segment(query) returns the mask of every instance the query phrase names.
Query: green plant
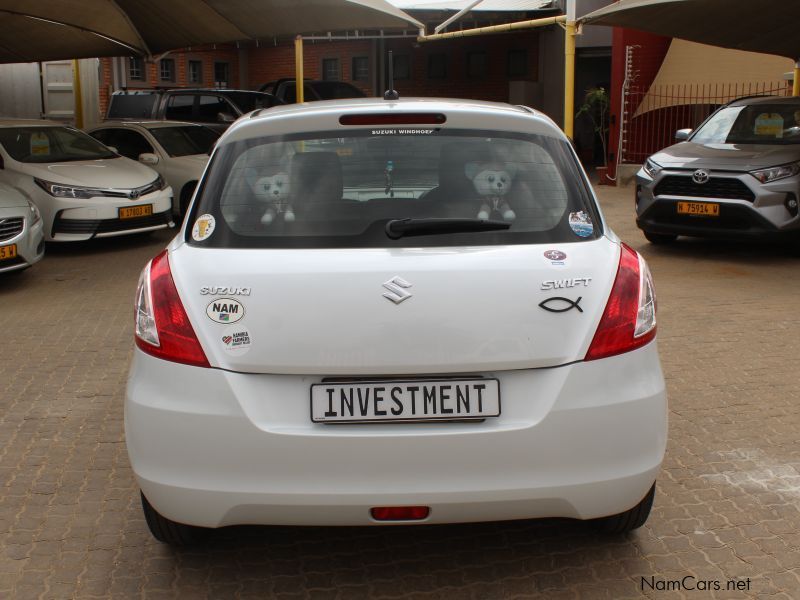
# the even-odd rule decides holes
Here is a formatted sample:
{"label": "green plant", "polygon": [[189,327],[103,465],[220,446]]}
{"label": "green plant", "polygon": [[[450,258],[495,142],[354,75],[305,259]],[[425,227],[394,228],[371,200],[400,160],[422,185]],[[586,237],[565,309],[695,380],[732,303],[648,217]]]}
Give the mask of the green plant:
{"label": "green plant", "polygon": [[607,140],[609,129],[608,124],[609,96],[607,90],[601,87],[587,89],[584,99],[584,102],[579,108],[575,116],[577,118],[585,114],[589,117],[592,123],[594,132],[598,135],[601,141],[603,154],[603,167],[607,166]]}

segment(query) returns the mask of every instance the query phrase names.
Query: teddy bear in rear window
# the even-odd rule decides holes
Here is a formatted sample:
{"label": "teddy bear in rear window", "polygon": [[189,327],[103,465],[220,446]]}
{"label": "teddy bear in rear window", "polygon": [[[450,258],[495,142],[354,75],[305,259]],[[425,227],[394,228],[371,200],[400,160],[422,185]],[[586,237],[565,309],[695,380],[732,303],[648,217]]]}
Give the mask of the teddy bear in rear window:
{"label": "teddy bear in rear window", "polygon": [[261,219],[261,223],[267,225],[273,223],[280,214],[285,222],[292,222],[296,219],[290,200],[291,187],[288,173],[282,171],[270,176],[259,177],[254,186],[255,197],[261,202],[267,204],[267,208]]}
{"label": "teddy bear in rear window", "polygon": [[509,204],[506,198],[512,184],[515,171],[511,165],[496,163],[468,163],[465,167],[465,175],[472,181],[474,188],[480,197],[481,203],[477,217],[479,219],[488,219],[495,214],[506,221],[512,221],[516,218],[516,214]]}

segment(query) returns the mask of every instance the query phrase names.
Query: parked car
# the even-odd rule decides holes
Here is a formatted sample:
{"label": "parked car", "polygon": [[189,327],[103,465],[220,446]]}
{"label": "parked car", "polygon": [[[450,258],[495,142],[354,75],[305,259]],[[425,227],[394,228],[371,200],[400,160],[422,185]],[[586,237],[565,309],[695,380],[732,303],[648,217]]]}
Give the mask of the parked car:
{"label": "parked car", "polygon": [[[589,519],[616,533],[641,526],[649,514],[666,443],[666,396],[656,343],[656,299],[646,261],[611,232],[569,142],[548,117],[532,110],[503,104],[422,99],[392,101],[365,99],[276,108],[238,122],[219,139],[180,234],[142,272],[135,301],[135,350],[127,387],[125,414],[127,448],[151,532],[162,542],[186,543],[210,528],[239,524],[356,525],[443,523],[547,517]],[[339,144],[351,152],[329,151]]]}
{"label": "parked car", "polygon": [[[350,83],[340,81],[304,80],[304,101],[329,100],[366,97],[365,93]],[[289,104],[296,102],[296,79],[280,79],[279,80],[263,84],[259,90],[273,95],[284,103]]]}
{"label": "parked car", "polygon": [[17,273],[31,266],[42,259],[45,250],[44,245],[42,219],[38,208],[19,191],[0,182],[0,273],[13,272]]}
{"label": "parked car", "polygon": [[111,95],[106,118],[110,120],[130,119],[137,120],[166,120],[199,123],[215,129],[221,133],[240,116],[257,109],[268,108],[283,103],[272,95],[260,92],[226,89],[198,89],[183,88],[170,90],[151,90],[117,91]]}
{"label": "parked car", "polygon": [[53,122],[41,120],[1,120],[0,125],[0,181],[17,188],[39,208],[44,224],[44,233],[46,241],[73,241],[143,232],[174,226],[172,214],[172,190],[161,176],[148,167],[121,156],[82,131]]}
{"label": "parked car", "polygon": [[680,235],[707,237],[790,236],[800,237],[800,218],[797,213],[800,196],[800,98],[756,97],[737,100],[717,110],[695,130],[679,130],[676,136],[678,143],[650,156],[637,174],[636,203],[637,223],[651,243],[670,243]]}
{"label": "parked car", "polygon": [[175,193],[173,200],[173,212],[182,218],[185,213],[197,183],[208,161],[209,154],[220,133],[210,128],[196,124],[168,121],[149,121],[131,122],[122,121],[118,122],[107,122],[87,132],[105,145],[112,147],[121,155],[149,166],[160,174]]}

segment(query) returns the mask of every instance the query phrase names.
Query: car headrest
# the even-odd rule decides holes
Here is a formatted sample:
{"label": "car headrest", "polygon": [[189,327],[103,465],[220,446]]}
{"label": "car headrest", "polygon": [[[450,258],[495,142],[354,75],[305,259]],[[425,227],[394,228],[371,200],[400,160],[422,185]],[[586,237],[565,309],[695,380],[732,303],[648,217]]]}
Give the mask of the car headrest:
{"label": "car headrest", "polygon": [[455,193],[472,191],[472,181],[466,176],[465,169],[466,165],[471,162],[490,162],[492,158],[491,146],[488,142],[472,143],[464,143],[454,142],[443,145],[440,152],[439,171],[439,187],[444,190]]}
{"label": "car headrest", "polygon": [[291,188],[298,204],[335,202],[341,199],[343,194],[343,185],[341,165],[338,155],[334,152],[306,152],[295,154],[292,158],[290,172]]}

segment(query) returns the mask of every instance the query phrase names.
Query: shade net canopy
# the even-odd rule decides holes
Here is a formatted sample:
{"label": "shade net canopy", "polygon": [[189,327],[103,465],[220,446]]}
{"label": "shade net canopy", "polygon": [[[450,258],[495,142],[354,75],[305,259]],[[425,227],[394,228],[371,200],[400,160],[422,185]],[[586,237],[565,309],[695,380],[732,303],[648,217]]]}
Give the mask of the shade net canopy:
{"label": "shade net canopy", "polygon": [[422,24],[384,0],[114,0],[0,0],[0,62],[27,62],[104,56],[157,55],[170,50],[206,44],[281,38],[294,35],[340,31],[392,29],[420,29]]}
{"label": "shade net canopy", "polygon": [[797,60],[800,56],[800,36],[797,29],[800,24],[800,2],[796,0],[621,0],[616,3],[588,14],[578,19],[583,24],[619,26],[721,47],[785,56]]}

